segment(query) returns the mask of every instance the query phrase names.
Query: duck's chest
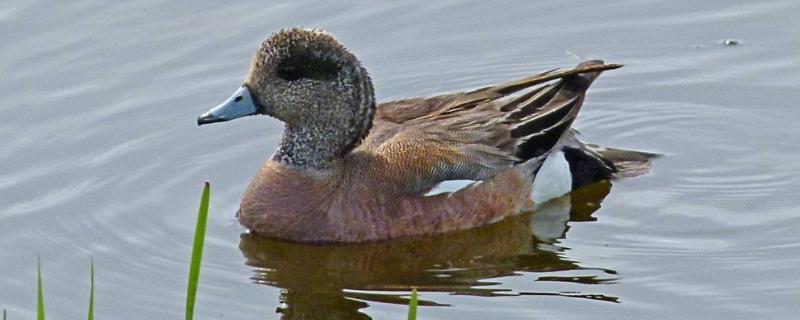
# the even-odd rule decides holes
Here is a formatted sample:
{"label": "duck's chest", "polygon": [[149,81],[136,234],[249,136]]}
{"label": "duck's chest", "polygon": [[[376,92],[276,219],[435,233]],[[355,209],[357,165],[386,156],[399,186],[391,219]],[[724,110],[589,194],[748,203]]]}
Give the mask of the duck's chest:
{"label": "duck's chest", "polygon": [[382,200],[369,196],[370,190],[362,183],[347,183],[334,174],[307,173],[284,167],[278,163],[269,160],[252,181],[245,192],[240,206],[239,221],[251,231],[264,236],[295,241],[311,242],[330,241],[354,241],[372,236],[364,233],[380,230],[379,219],[372,219],[379,215],[376,209]]}
{"label": "duck's chest", "polygon": [[308,174],[287,168],[274,161],[268,161],[250,183],[243,196],[238,217],[239,221],[246,227],[255,233],[270,237],[301,241],[315,237],[324,221],[324,213],[326,205],[325,195],[317,180],[313,174]]}

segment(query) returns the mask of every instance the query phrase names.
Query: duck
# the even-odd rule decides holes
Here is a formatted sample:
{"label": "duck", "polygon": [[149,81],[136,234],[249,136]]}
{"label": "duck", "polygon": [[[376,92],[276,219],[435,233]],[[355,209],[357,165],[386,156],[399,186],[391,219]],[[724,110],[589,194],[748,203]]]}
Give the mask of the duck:
{"label": "duck", "polygon": [[[531,209],[537,203],[598,181],[643,174],[649,171],[654,154],[599,146],[582,142],[572,125],[582,107],[587,89],[602,72],[622,67],[599,60],[584,61],[573,68],[552,70],[520,79],[466,91],[377,103],[371,78],[362,63],[330,33],[320,29],[292,28],[278,31],[268,36],[253,57],[241,86],[224,102],[197,117],[198,125],[227,121],[251,115],[267,115],[284,123],[283,134],[276,152],[263,165],[244,192],[237,215],[239,222],[255,235],[293,242],[318,243],[354,243],[433,235],[474,228],[496,222]],[[433,193],[437,187],[453,181],[466,181],[466,185],[453,190]],[[555,177],[549,181],[542,181],[547,174]],[[543,192],[535,193],[539,188],[556,190]]]}

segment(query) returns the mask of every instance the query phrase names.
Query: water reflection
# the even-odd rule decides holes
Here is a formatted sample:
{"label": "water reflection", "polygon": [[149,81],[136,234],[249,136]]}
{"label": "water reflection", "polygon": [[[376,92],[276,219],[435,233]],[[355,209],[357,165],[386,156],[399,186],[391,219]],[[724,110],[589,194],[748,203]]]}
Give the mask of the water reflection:
{"label": "water reflection", "polygon": [[[516,275],[520,272],[543,273],[535,281],[552,281],[596,285],[613,281],[617,278],[614,270],[581,266],[579,261],[569,258],[564,247],[559,244],[569,229],[567,222],[594,221],[592,216],[612,187],[609,182],[601,182],[574,192],[570,195],[543,204],[533,212],[510,218],[486,227],[441,236],[355,245],[307,245],[262,238],[247,234],[242,235],[240,246],[248,265],[255,267],[252,279],[256,282],[282,288],[280,311],[285,319],[370,319],[359,311],[371,302],[407,304],[407,294],[395,294],[416,287],[420,291],[432,291],[475,296],[549,295],[614,302],[619,302],[618,297],[578,292],[546,291],[514,292],[500,282],[489,280],[500,277]],[[599,276],[575,276],[568,273],[573,270],[596,270]],[[434,301],[422,300],[419,305],[444,305]]]}

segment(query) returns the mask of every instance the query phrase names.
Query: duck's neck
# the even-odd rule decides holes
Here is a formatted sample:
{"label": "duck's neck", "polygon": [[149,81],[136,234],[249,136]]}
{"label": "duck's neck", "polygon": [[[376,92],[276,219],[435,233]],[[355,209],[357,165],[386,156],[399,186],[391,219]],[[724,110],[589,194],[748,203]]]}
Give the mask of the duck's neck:
{"label": "duck's neck", "polygon": [[338,123],[334,121],[327,121],[311,122],[298,125],[285,125],[283,136],[278,150],[273,157],[273,160],[294,168],[308,168],[322,170],[332,167],[335,162],[347,154],[360,143],[362,138],[367,134],[372,118],[370,113],[369,119],[362,119],[345,123]]}
{"label": "duck's neck", "polygon": [[[319,101],[307,109],[316,111],[296,121],[287,121],[280,146],[272,159],[288,166],[298,168],[309,168],[322,170],[330,168],[339,160],[360,144],[370,131],[376,110],[373,86],[365,70],[359,66],[350,71],[353,84],[340,99],[327,99],[323,102]],[[324,103],[331,104],[326,107],[319,107]]]}

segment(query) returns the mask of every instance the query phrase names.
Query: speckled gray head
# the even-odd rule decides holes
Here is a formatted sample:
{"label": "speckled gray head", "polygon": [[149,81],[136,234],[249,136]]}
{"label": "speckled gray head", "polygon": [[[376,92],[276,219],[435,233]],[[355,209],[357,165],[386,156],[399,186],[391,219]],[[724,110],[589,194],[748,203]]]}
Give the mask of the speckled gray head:
{"label": "speckled gray head", "polygon": [[241,88],[225,102],[198,117],[198,124],[226,121],[252,114],[264,114],[277,118],[286,124],[283,142],[275,157],[282,162],[297,165],[323,166],[334,158],[352,150],[367,133],[371,124],[375,106],[373,88],[368,74],[356,57],[345,48],[330,34],[320,30],[296,28],[277,32],[266,39],[251,61],[250,68]]}

